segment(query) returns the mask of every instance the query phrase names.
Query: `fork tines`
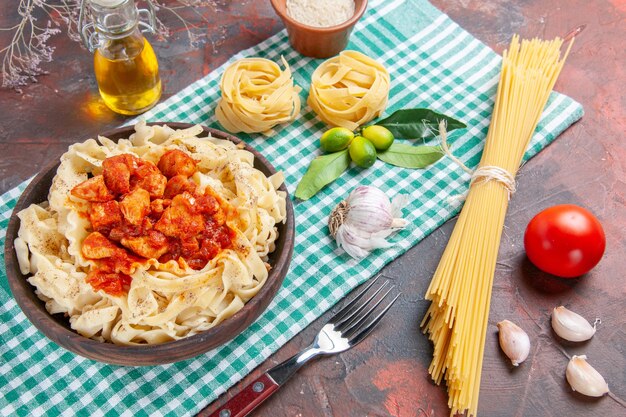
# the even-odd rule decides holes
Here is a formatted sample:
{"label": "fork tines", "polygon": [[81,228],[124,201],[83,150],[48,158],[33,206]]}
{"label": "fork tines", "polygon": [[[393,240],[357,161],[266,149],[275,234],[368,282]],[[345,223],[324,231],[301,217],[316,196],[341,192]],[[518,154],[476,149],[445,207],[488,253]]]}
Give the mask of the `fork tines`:
{"label": "fork tines", "polygon": [[[348,339],[351,345],[357,344],[367,336],[380,321],[400,295],[400,293],[390,300],[385,299],[395,287],[385,280],[380,284],[378,280],[381,275],[378,275],[350,302],[335,314],[329,321],[333,326],[335,330],[340,332],[342,336]],[[378,305],[382,307],[377,309]]]}

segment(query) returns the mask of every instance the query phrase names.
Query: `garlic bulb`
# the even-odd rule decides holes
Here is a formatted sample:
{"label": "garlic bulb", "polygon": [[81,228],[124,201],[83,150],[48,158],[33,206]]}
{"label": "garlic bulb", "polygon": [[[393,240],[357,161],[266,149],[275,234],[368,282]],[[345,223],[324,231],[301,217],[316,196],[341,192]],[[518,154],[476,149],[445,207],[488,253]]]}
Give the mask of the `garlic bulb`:
{"label": "garlic bulb", "polygon": [[588,340],[595,334],[596,330],[595,324],[592,326],[586,319],[574,312],[562,306],[553,309],[551,323],[554,330],[557,335],[566,340],[574,342],[579,342]]}
{"label": "garlic bulb", "polygon": [[499,340],[500,346],[506,355],[511,361],[514,366],[517,366],[521,363],[528,357],[530,350],[530,341],[528,336],[525,331],[515,324],[508,320],[503,320],[497,324],[499,331]]}
{"label": "garlic bulb", "polygon": [[336,240],[338,246],[343,248],[351,257],[358,259],[363,258],[376,248],[385,248],[393,245],[385,239],[393,232],[406,226],[408,222],[401,218],[401,210],[406,204],[408,198],[407,194],[400,194],[390,201],[386,194],[377,188],[370,186],[359,186],[352,191],[346,200],[338,204],[333,210],[329,218],[329,229],[331,234]]}
{"label": "garlic bulb", "polygon": [[585,395],[595,397],[599,397],[609,392],[608,385],[602,375],[586,362],[586,356],[584,355],[578,356],[574,355],[569,362],[566,369],[566,378],[573,390]]}

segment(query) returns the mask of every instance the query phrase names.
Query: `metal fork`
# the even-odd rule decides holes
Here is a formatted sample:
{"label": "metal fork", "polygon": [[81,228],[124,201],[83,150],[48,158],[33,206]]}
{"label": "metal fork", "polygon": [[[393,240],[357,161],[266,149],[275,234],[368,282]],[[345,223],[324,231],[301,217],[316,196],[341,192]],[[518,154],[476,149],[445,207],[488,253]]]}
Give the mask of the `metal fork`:
{"label": "metal fork", "polygon": [[394,287],[386,281],[376,287],[372,288],[378,281],[379,275],[361,291],[357,296],[334,315],[322,328],[310,346],[284,362],[274,367],[249,384],[241,391],[210,415],[209,417],[243,417],[247,415],[276,391],[306,363],[315,357],[343,352],[364,340],[381,320],[401,294],[397,294],[392,300],[384,301]]}

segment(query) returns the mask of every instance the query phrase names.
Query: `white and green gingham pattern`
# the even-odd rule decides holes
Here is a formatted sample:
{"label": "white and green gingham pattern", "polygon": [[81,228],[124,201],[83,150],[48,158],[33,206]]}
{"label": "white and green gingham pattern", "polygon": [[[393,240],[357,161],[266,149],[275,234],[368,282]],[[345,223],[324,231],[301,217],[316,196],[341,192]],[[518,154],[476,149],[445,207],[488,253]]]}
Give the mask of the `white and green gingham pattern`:
{"label": "white and green gingham pattern", "polygon": [[[44,338],[27,320],[8,291],[2,263],[0,283],[0,353],[0,415],[55,415],[185,416],[194,414],[239,380],[351,290],[456,214],[459,207],[449,205],[447,197],[467,191],[469,177],[446,157],[425,170],[411,170],[392,167],[381,162],[366,170],[353,168],[309,201],[294,203],[296,223],[295,249],[290,271],[280,291],[266,312],[249,328],[231,342],[200,357],[170,365],[134,368],[105,365],[78,357]],[[460,119],[469,126],[466,130],[452,132],[450,140],[453,151],[471,168],[478,163],[489,124],[499,72],[500,57],[423,0],[374,0],[352,35],[349,48],[361,51],[383,63],[391,74],[392,86],[386,116],[399,108],[428,107]],[[370,184],[385,190],[390,197],[403,191],[412,197],[404,213],[410,225],[396,235],[397,244],[390,250],[376,252],[361,262],[354,261],[337,251],[327,232],[327,217],[332,208],[358,184]],[[299,118],[290,125],[280,127],[273,137],[240,135],[263,154],[284,174],[291,194],[311,161],[319,153],[317,141],[326,127],[306,105]],[[214,116],[222,67],[183,90],[143,116],[149,121],[173,121],[199,123],[219,128]],[[292,49],[284,31],[236,55],[227,64],[244,56],[261,56],[277,61],[284,55],[292,69],[296,83],[302,87],[301,98],[305,103],[311,74],[321,61],[303,57]],[[581,106],[566,96],[554,93],[551,97],[526,157],[531,158],[583,114]],[[11,211],[22,189],[23,185],[0,196],[0,237],[3,241]]]}

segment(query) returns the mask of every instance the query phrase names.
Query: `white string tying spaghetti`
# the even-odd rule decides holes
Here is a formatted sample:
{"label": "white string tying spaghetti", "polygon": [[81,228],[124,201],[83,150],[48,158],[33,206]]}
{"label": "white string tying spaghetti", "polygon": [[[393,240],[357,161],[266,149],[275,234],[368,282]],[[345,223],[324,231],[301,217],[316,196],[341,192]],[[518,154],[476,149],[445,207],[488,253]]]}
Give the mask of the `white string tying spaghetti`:
{"label": "white string tying spaghetti", "polygon": [[[502,184],[508,192],[509,200],[516,190],[516,182],[514,176],[510,172],[503,168],[491,165],[479,167],[475,171],[468,168],[465,164],[452,154],[447,142],[447,132],[445,119],[439,122],[439,131],[441,138],[441,145],[442,149],[447,156],[457,164],[466,172],[471,175],[470,186],[476,182],[483,181],[495,181]],[[466,194],[462,194],[453,199],[452,202],[466,199]]]}
{"label": "white string tying spaghetti", "polygon": [[485,167],[480,167],[474,171],[470,184],[470,186],[474,183],[480,181],[495,181],[503,185],[508,190],[509,199],[516,190],[516,183],[512,174],[503,168],[496,166],[483,166]]}

